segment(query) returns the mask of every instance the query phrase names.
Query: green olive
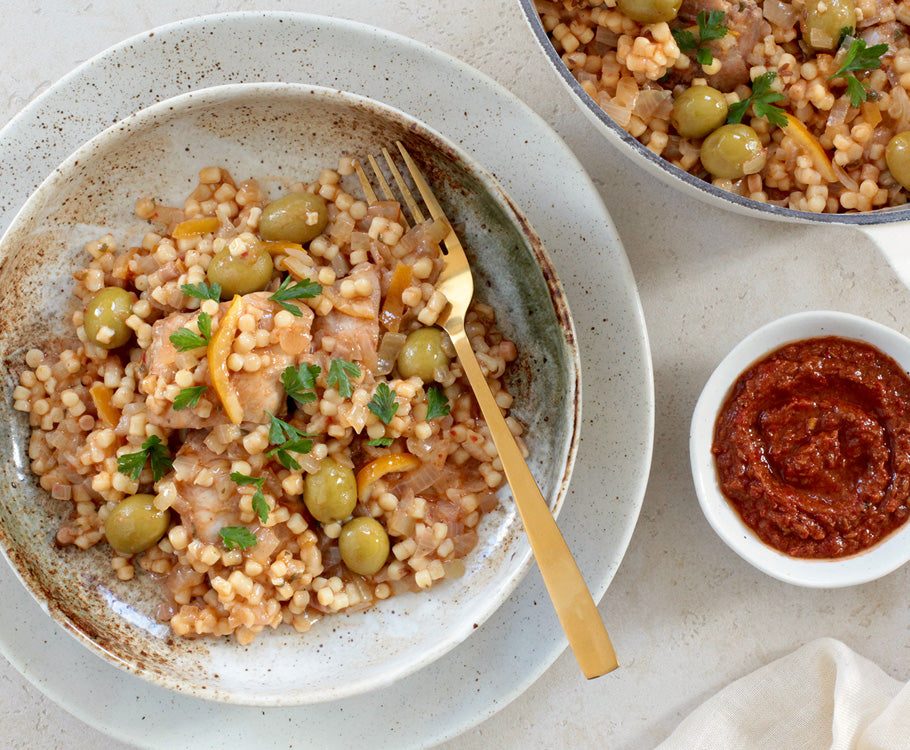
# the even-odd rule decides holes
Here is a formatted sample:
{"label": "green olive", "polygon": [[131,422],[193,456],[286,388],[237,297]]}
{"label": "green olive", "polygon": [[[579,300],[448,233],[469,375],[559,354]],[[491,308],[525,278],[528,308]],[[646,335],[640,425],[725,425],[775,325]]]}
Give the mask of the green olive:
{"label": "green olive", "polygon": [[273,264],[270,254],[260,247],[253,245],[249,250],[235,257],[227,247],[216,253],[208,265],[206,273],[209,283],[218,283],[221,287],[221,299],[230,299],[236,294],[243,295],[265,289],[271,280],[273,269]]}
{"label": "green olive", "polygon": [[622,13],[633,20],[646,24],[664,22],[668,22],[676,18],[683,0],[617,0],[617,6]]}
{"label": "green olive", "polygon": [[289,193],[274,201],[263,209],[259,227],[260,235],[264,240],[293,242],[303,244],[309,242],[323,232],[328,222],[327,206],[323,198],[317,194],[307,193]]}
{"label": "green olive", "polygon": [[154,506],[155,496],[150,494],[137,494],[125,498],[117,504],[105,521],[105,534],[108,542],[115,551],[124,555],[132,555],[146,550],[158,542],[168,529],[171,513],[167,510],[162,511]]}
{"label": "green olive", "polygon": [[687,138],[702,138],[723,125],[727,117],[728,107],[726,99],[723,93],[716,89],[708,86],[691,86],[675,98],[672,113],[672,123],[679,134]]}
{"label": "green olive", "polygon": [[887,146],[885,155],[888,168],[892,176],[905,189],[910,190],[910,131],[904,131],[893,136]]}
{"label": "green olive", "polygon": [[436,369],[448,365],[449,359],[443,347],[443,330],[433,327],[422,327],[408,334],[403,347],[397,358],[397,367],[402,377],[407,378],[418,376],[425,382],[433,382]]}
{"label": "green olive", "polygon": [[378,572],[386,562],[390,549],[389,537],[384,527],[375,519],[368,517],[356,517],[345,524],[338,539],[339,549],[344,564],[352,571],[361,575],[372,575]]}
{"label": "green olive", "polygon": [[[118,287],[104,287],[91,298],[86,306],[83,323],[86,335],[91,342],[105,349],[113,349],[126,343],[132,335],[132,330],[126,324],[126,319],[132,314],[132,306],[136,298],[130,292]],[[105,334],[100,341],[99,336],[104,328],[114,332],[109,338]]]}
{"label": "green olive", "polygon": [[312,517],[322,523],[341,521],[350,516],[357,502],[357,484],[353,470],[327,457],[321,463],[317,471],[306,476],[304,488],[304,502]]}
{"label": "green olive", "polygon": [[716,177],[734,179],[759,172],[763,168],[766,158],[765,150],[755,130],[745,124],[727,124],[710,133],[702,143],[700,156],[702,164],[706,170]]}
{"label": "green olive", "polygon": [[801,20],[801,25],[803,40],[816,50],[833,50],[838,44],[844,29],[853,30],[856,25],[856,13],[853,0],[806,0],[804,12],[804,16]]}

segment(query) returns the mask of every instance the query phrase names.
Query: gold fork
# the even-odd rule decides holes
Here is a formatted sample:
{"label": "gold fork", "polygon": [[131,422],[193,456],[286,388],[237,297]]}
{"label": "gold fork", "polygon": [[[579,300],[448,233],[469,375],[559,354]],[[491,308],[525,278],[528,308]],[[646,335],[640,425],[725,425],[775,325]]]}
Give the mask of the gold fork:
{"label": "gold fork", "polygon": [[[612,644],[592,597],[543,497],[493,396],[478,363],[464,329],[465,317],[473,295],[473,278],[466,254],[431,189],[412,158],[400,142],[395,142],[432,219],[445,222],[449,232],[444,239],[444,265],[436,285],[449,302],[438,323],[448,334],[478,402],[498,452],[534,555],[557,614],[578,662],[587,678],[597,677],[615,669],[618,665]],[[422,223],[427,219],[412,195],[388,150],[384,147],[381,152],[415,222]],[[386,200],[396,200],[374,156],[368,158]],[[367,199],[372,203],[377,197],[360,163],[355,161],[355,168]]]}

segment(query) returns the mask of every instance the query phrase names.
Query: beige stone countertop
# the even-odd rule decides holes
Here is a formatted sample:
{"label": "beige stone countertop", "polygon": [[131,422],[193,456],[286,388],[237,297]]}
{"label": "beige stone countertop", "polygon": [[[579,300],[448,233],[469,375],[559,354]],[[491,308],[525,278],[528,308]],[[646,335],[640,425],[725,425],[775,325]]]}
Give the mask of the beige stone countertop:
{"label": "beige stone countertop", "polygon": [[[655,378],[656,426],[651,475],[639,522],[627,553],[600,607],[622,661],[621,670],[592,682],[584,681],[568,651],[527,691],[488,720],[444,745],[447,750],[504,747],[570,747],[651,748],[664,739],[687,713],[727,683],[821,635],[838,638],[900,680],[910,679],[910,608],[906,605],[910,566],[876,582],[842,590],[804,590],[773,580],[750,567],[721,542],[700,513],[689,469],[688,427],[697,396],[714,367],[746,333],[781,314],[811,309],[836,309],[866,316],[905,332],[910,331],[910,293],[896,278],[871,241],[851,229],[774,223],[730,214],[679,194],[638,169],[599,134],[549,69],[515,0],[452,0],[316,1],[202,0],[189,4],[166,0],[140,4],[106,0],[73,3],[56,0],[5,0],[0,28],[0,125],[76,65],[129,36],[191,15],[245,9],[291,10],[335,15],[395,31],[444,50],[484,72],[519,96],[560,134],[588,170],[614,220],[636,277],[649,333]],[[0,746],[8,748],[123,748],[51,702],[4,660],[0,659]],[[222,743],[232,744],[228,727]]]}

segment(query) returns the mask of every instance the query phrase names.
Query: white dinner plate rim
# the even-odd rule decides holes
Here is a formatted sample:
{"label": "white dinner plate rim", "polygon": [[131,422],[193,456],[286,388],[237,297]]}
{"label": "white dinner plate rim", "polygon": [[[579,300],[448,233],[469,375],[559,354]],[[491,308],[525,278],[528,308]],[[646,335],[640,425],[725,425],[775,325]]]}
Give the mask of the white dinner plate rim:
{"label": "white dinner plate rim", "polygon": [[[149,47],[154,34],[157,45],[169,34],[200,34],[210,26],[228,34],[234,25],[257,22],[298,24],[303,28],[343,28],[347,33],[378,37],[398,54],[390,56],[391,64],[402,66],[406,54],[423,58],[448,69],[451,76],[482,87],[483,95],[519,113],[522,127],[529,128],[546,141],[546,147],[561,152],[563,176],[569,169],[578,181],[577,192],[595,197],[588,209],[598,215],[599,226],[589,232],[589,236],[599,232],[612,248],[612,271],[624,280],[638,349],[638,366],[641,377],[639,444],[632,446],[629,473],[633,478],[631,492],[615,499],[627,503],[625,521],[613,557],[603,556],[600,569],[583,571],[597,600],[606,590],[626,550],[640,510],[649,471],[653,441],[654,402],[651,363],[642,311],[631,270],[611,221],[585,171],[559,137],[536,114],[490,78],[454,58],[414,40],[356,22],[301,13],[277,12],[236,12],[185,19],[134,36],[106,50],[67,74],[23,109],[0,132],[0,150],[40,139],[41,133],[31,127],[47,102],[63,95],[78,97],[80,85],[90,78],[94,67],[129,55],[134,48]],[[565,638],[554,627],[533,648],[533,658],[513,670],[510,690],[470,712],[442,712],[436,723],[407,738],[399,737],[395,746],[427,746],[457,735],[500,710],[528,688],[555,660],[565,648]],[[139,736],[104,711],[86,711],[64,688],[73,671],[40,668],[32,655],[16,652],[9,646],[9,624],[0,620],[0,650],[15,667],[53,700],[86,723],[118,739],[148,747],[160,747],[151,735]],[[126,679],[126,689],[136,693],[136,703],[194,701],[211,714],[237,712],[236,706],[203,702],[146,685],[133,676],[120,673],[94,659],[82,667],[106,679]],[[502,609],[521,608],[521,600],[546,597],[538,575],[531,573]],[[57,162],[95,133],[86,134],[64,121],[56,133],[68,149]],[[319,710],[319,705],[254,711],[263,725],[274,724],[275,713],[284,712],[303,718],[308,711]],[[0,215],[1,231],[31,192],[20,185],[12,200],[19,202]],[[218,84],[221,80],[213,72],[183,90],[190,90]],[[0,586],[22,588],[8,568],[0,576]],[[459,664],[458,651],[478,644],[484,628],[449,656]],[[485,638],[506,639],[510,633],[487,627]],[[438,664],[410,677],[419,681],[430,676]],[[411,111],[434,128],[439,126],[421,112]],[[113,91],[129,103],[127,91],[114,87]],[[32,176],[36,188],[48,169]],[[492,165],[488,166],[499,181],[508,182]],[[535,207],[525,207],[534,224]],[[61,633],[74,650],[80,647]],[[30,601],[35,616],[41,610]],[[96,133],[107,123],[98,122]],[[321,81],[307,81],[315,84],[332,85]],[[393,106],[401,106],[395,101],[384,100]],[[560,266],[558,254],[553,263]]]}

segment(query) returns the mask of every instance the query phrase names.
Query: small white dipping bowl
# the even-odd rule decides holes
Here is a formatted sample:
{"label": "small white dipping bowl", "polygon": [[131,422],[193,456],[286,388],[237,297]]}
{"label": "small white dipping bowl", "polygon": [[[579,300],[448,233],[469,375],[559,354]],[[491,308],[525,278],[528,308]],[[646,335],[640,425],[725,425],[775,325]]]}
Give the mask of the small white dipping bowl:
{"label": "small white dipping bowl", "polygon": [[829,311],[812,311],[790,315],[771,322],[746,337],[720,363],[707,382],[695,407],[690,430],[690,461],[696,491],[704,516],[724,542],[745,560],[769,575],[787,583],[814,588],[832,588],[850,586],[875,580],[895,570],[910,559],[910,522],[906,523],[873,546],[854,555],[830,559],[816,559],[791,557],[765,544],[745,523],[720,488],[712,447],[716,418],[736,380],[747,368],[788,343],[816,337],[834,336],[861,341],[873,346],[896,361],[905,370],[910,372],[910,339],[886,326],[851,314]]}

